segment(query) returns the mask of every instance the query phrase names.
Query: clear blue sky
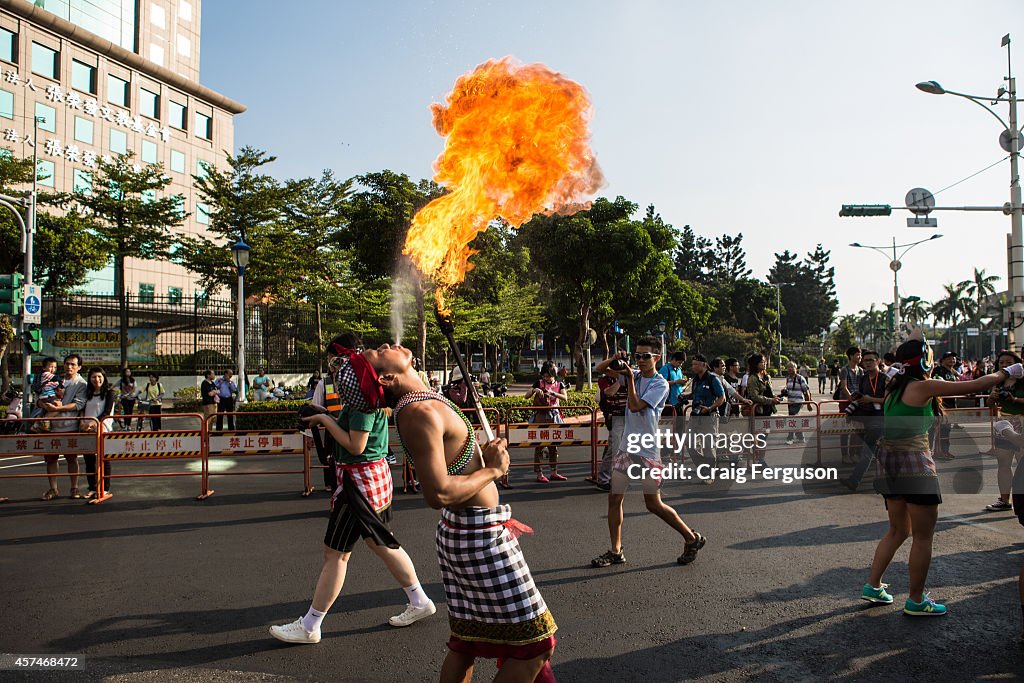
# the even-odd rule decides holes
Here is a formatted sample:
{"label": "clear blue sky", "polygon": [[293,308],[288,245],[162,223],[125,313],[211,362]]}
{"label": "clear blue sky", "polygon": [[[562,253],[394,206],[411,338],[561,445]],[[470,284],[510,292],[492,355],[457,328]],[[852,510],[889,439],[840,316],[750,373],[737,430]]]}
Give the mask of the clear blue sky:
{"label": "clear blue sky", "polygon": [[[927,95],[913,88],[917,81],[935,79],[949,89],[993,96],[1007,70],[1001,35],[1013,34],[1016,75],[1024,80],[1024,3],[1019,0],[957,0],[732,2],[579,0],[496,2],[433,1],[364,3],[349,0],[294,3],[209,0],[202,5],[201,82],[249,107],[235,122],[235,144],[264,148],[279,157],[272,173],[281,177],[316,175],[328,167],[341,177],[386,168],[425,178],[443,145],[430,123],[429,104],[443,99],[457,77],[486,59],[511,54],[525,62],[542,62],[587,87],[595,107],[593,147],[608,180],[602,196],[622,195],[643,206],[653,203],[668,222],[711,236],[742,231],[753,274],[763,278],[780,250],[810,251],[818,241],[832,251],[842,314],[892,299],[892,276],[882,255],[846,245],[916,241],[936,231],[906,229],[906,211],[888,218],[838,219],[841,203],[901,203],[909,188],[920,186],[936,192],[1000,160],[999,122],[976,106],[957,97]],[[942,239],[914,248],[901,271],[901,293],[937,299],[943,282],[966,280],[975,266],[1005,278],[1008,218],[1000,214],[937,212]],[[937,196],[938,205],[1001,205],[1009,200],[1007,161]]]}

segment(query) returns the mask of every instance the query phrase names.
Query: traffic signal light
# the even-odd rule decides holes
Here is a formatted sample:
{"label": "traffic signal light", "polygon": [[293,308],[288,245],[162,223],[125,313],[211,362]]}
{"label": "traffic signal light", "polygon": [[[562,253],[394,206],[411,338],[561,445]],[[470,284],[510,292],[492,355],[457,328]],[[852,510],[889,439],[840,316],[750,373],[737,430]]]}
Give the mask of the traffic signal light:
{"label": "traffic signal light", "polygon": [[42,352],[43,344],[41,328],[32,328],[30,329],[26,329],[23,334],[26,351],[32,354],[38,354]]}
{"label": "traffic signal light", "polygon": [[23,275],[19,273],[5,275],[0,275],[0,314],[6,314],[14,316],[22,314],[22,297]]}
{"label": "traffic signal light", "polygon": [[890,216],[892,212],[892,205],[842,205],[839,217],[862,217],[885,216]]}

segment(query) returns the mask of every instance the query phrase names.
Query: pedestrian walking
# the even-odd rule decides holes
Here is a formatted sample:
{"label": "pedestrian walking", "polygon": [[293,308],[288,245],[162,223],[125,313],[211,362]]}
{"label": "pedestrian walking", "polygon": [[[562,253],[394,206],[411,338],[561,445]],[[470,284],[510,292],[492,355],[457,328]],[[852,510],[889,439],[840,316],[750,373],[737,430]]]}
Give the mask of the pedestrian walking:
{"label": "pedestrian walking", "polygon": [[386,459],[388,451],[388,416],[379,377],[361,352],[341,345],[336,338],[329,346],[330,354],[346,358],[337,375],[340,390],[345,398],[345,404],[336,418],[329,414],[317,414],[303,419],[312,428],[326,428],[334,442],[334,456],[338,485],[331,502],[332,510],[324,542],[323,563],[310,607],[305,616],[291,623],[270,628],[270,633],[279,640],[291,643],[318,643],[321,639],[321,624],[344,586],[349,559],[358,540],[362,538],[403,589],[408,601],[405,611],[389,619],[390,626],[405,627],[435,613],[437,608],[421,586],[411,559],[391,531],[393,483]]}
{"label": "pedestrian walking", "polygon": [[441,670],[441,681],[469,681],[476,657],[497,658],[501,681],[551,683],[555,680],[549,662],[555,646],[556,623],[532,577],[516,537],[531,530],[511,517],[511,507],[500,504],[495,480],[503,476],[509,464],[506,440],[496,439],[479,448],[469,419],[452,403],[423,385],[412,366],[410,350],[386,345],[364,352],[390,401],[397,401],[394,416],[403,450],[416,464],[424,496],[430,507],[442,509],[436,536],[437,551],[449,612],[449,651]]}
{"label": "pedestrian walking", "polygon": [[200,409],[206,429],[210,429],[211,425],[211,417],[216,413],[219,400],[219,392],[215,382],[215,374],[212,369],[207,369],[204,373],[204,378],[200,385]]}
{"label": "pedestrian walking", "polygon": [[623,501],[631,478],[640,477],[646,509],[661,519],[684,538],[683,552],[676,561],[682,565],[688,565],[696,559],[699,550],[706,545],[706,537],[688,526],[674,509],[663,502],[660,491],[661,479],[658,474],[663,466],[655,438],[659,428],[658,422],[669,393],[668,382],[654,370],[661,351],[660,340],[649,336],[638,339],[634,355],[638,369],[631,368],[626,361],[628,354],[621,352],[597,365],[596,372],[620,376],[628,391],[623,433],[613,465],[608,505],[609,550],[592,560],[592,567],[599,568],[626,563],[622,539]]}
{"label": "pedestrian walking", "polygon": [[[788,409],[788,415],[792,417],[798,415],[801,409],[806,405],[809,410],[813,411],[813,406],[811,402],[810,389],[806,378],[797,372],[797,365],[791,361],[787,366],[787,373],[784,393]],[[803,432],[791,432],[787,434],[786,445],[792,445],[796,443],[805,444],[806,440]]]}
{"label": "pedestrian walking", "polygon": [[[849,347],[846,352],[848,363],[840,372],[839,385],[832,399],[839,400],[839,412],[846,413],[848,421],[854,408],[850,407],[850,402],[860,398],[860,381],[864,371],[860,366],[862,355],[861,349],[857,347]],[[857,460],[856,436],[849,434],[841,434],[840,438],[842,462],[846,464],[855,464]]]}
{"label": "pedestrian walking", "polygon": [[[771,416],[777,412],[777,405],[782,402],[781,398],[774,395],[765,357],[761,354],[753,354],[747,359],[746,390],[745,397],[752,402],[753,416],[758,417]],[[765,451],[753,445],[751,453],[752,461],[764,462]]]}
{"label": "pedestrian walking", "polygon": [[[994,447],[991,454],[997,458],[997,481],[999,492],[997,500],[983,508],[988,512],[1011,511],[1010,497],[1014,477],[1013,469],[1021,457],[1022,452],[1013,441],[1001,437],[997,434],[994,441]],[[1024,382],[1014,377],[1009,377],[992,389],[989,398],[994,414],[1008,422],[1015,432],[1024,432]],[[1003,350],[997,357],[997,367],[1004,369],[1021,362],[1021,357],[1011,351]]]}
{"label": "pedestrian walking", "polygon": [[889,529],[876,548],[867,583],[863,586],[861,598],[872,603],[891,604],[894,599],[881,579],[896,553],[909,536],[913,539],[908,563],[909,575],[909,594],[902,611],[909,616],[940,616],[947,613],[946,607],[932,599],[924,590],[932,554],[932,541],[941,497],[936,470],[928,437],[934,417],[943,411],[937,398],[963,391],[971,392],[988,390],[1009,378],[1024,379],[1024,365],[1015,364],[960,386],[928,378],[932,368],[931,349],[919,335],[902,344],[896,351],[898,373],[888,386],[883,408],[885,419],[884,434],[878,445],[875,489],[884,496],[889,522]]}
{"label": "pedestrian walking", "polygon": [[824,358],[820,358],[817,367],[818,391],[819,394],[826,394],[826,383],[828,375],[828,367]]}
{"label": "pedestrian walking", "polygon": [[834,393],[839,384],[840,364],[835,360],[830,367],[829,374],[829,378],[830,382],[829,387],[829,393]]}
{"label": "pedestrian walking", "polygon": [[880,362],[877,352],[865,349],[862,353],[862,365],[864,373],[860,383],[861,395],[855,402],[856,406],[851,418],[862,426],[862,444],[857,453],[857,461],[850,477],[839,481],[852,491],[856,491],[870,466],[875,460],[878,441],[882,436],[884,427],[883,406],[888,377],[879,370]]}

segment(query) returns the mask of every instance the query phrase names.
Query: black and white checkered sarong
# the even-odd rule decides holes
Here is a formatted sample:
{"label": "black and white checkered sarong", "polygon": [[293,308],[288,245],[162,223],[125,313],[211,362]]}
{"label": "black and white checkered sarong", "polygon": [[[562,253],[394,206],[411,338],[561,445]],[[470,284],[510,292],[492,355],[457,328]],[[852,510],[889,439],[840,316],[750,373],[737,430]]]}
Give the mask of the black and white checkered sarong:
{"label": "black and white checkered sarong", "polygon": [[511,508],[506,504],[492,508],[473,507],[458,511],[443,509],[436,536],[438,557],[447,600],[452,634],[464,640],[520,645],[538,641],[552,635],[557,627],[531,575],[518,541],[505,525],[511,518]]}

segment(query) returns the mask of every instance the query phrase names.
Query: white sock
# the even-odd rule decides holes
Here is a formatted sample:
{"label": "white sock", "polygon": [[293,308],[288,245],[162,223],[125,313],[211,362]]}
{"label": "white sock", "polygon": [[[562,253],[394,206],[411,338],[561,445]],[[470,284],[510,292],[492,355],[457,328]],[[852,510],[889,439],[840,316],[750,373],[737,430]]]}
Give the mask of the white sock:
{"label": "white sock", "polygon": [[307,613],[302,619],[303,628],[308,632],[313,632],[319,630],[327,612],[322,612],[317,610],[311,605]]}
{"label": "white sock", "polygon": [[418,582],[410,586],[403,588],[410,605],[417,608],[424,608],[430,602],[419,582]]}

